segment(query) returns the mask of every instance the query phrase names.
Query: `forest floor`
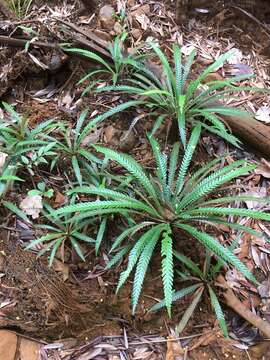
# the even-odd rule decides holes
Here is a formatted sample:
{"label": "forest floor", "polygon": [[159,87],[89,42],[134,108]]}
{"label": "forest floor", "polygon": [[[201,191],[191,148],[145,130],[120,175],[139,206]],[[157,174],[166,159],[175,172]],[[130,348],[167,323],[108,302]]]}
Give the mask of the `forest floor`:
{"label": "forest floor", "polygon": [[[24,250],[25,245],[36,236],[30,226],[2,208],[0,233],[0,360],[17,360],[56,359],[71,360],[106,359],[110,360],[137,359],[195,360],[226,359],[245,360],[270,359],[270,343],[264,339],[260,331],[226,307],[226,319],[230,329],[230,339],[224,338],[217,324],[209,299],[205,296],[180,337],[175,336],[174,329],[190,301],[188,296],[175,305],[172,319],[169,319],[165,310],[155,313],[147,311],[155,302],[163,297],[161,283],[157,281],[160,276],[160,258],[154,259],[147,276],[142,297],[136,316],[132,316],[130,305],[131,282],[127,283],[116,297],[115,288],[119,275],[125,264],[121,264],[113,271],[103,270],[107,260],[106,248],[97,258],[93,249],[87,249],[87,263],[74,254],[64,263],[59,259],[54,260],[51,269],[45,256],[37,259],[36,252]],[[221,10],[215,14],[192,13],[184,25],[178,26],[175,21],[175,10],[170,1],[129,0],[125,1],[110,1],[117,12],[124,6],[130,48],[141,45],[147,39],[151,38],[160,42],[168,53],[172,43],[179,42],[185,55],[195,48],[197,52],[198,66],[195,72],[211,63],[222,53],[232,48],[238,49],[236,58],[211,75],[215,80],[228,75],[250,72],[256,74],[250,85],[269,89],[270,79],[270,29],[260,20],[244,15],[235,14],[232,10]],[[94,65],[84,60],[41,45],[28,49],[1,44],[0,53],[0,99],[15,106],[17,112],[29,120],[30,127],[52,118],[74,124],[79,113],[88,106],[92,117],[114,106],[119,102],[119,95],[108,96],[92,94],[81,97],[85,84],[77,85],[78,81]],[[74,24],[83,31],[91,31],[103,41],[109,41],[122,30],[119,18],[109,18],[108,23],[100,21],[99,10],[109,2],[100,3],[92,10],[86,8],[78,1],[48,1],[39,4],[37,0],[23,21],[0,13],[0,35],[19,38],[36,35],[41,43],[69,42],[74,40],[78,34],[75,30],[64,26],[63,21]],[[264,287],[264,295],[253,288],[234,271],[226,273],[226,280],[231,283],[247,308],[270,321],[269,293],[270,247],[266,241],[245,236],[240,242],[236,253],[257,275]],[[145,167],[152,166],[152,157],[145,139],[145,133],[152,125],[144,121],[144,114],[138,109],[136,116],[140,117],[131,136],[123,137],[130,129],[134,114],[127,112],[116,119],[106,121],[91,134],[94,140],[131,154]],[[229,148],[232,159],[244,158],[260,164],[255,173],[241,179],[241,184],[245,190],[259,196],[270,195],[270,163],[253,148],[236,149]],[[241,106],[256,114],[258,121],[270,123],[269,97],[264,94],[243,94],[232,103]],[[70,177],[64,163],[55,174],[51,174],[45,169],[34,175],[36,181],[45,181],[55,191],[50,205],[55,208],[64,203],[63,179]],[[210,157],[223,155],[229,146],[213,135],[205,134],[201,140],[195,164],[202,163]],[[32,187],[32,178],[18,189],[9,193],[9,200],[19,203]],[[270,233],[270,228],[257,221],[253,227]],[[191,242],[189,252],[201,251]],[[115,235],[112,227],[108,237]],[[166,137],[165,130],[158,135]],[[55,60],[58,65],[52,70]],[[0,107],[0,118],[4,114]]]}

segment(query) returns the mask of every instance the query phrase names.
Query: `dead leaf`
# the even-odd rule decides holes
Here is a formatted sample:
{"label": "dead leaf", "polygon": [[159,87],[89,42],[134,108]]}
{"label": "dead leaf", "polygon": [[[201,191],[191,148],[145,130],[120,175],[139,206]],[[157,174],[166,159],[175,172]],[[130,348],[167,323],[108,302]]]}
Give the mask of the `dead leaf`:
{"label": "dead leaf", "polygon": [[227,61],[229,64],[235,64],[240,63],[243,57],[243,55],[242,51],[236,48],[233,48],[230,50],[234,51],[233,57],[232,55]]}
{"label": "dead leaf", "polygon": [[261,162],[261,164],[253,171],[257,174],[261,175],[266,178],[270,178],[270,162],[269,162],[264,159],[262,159]]}
{"label": "dead leaf", "polygon": [[263,106],[259,108],[255,115],[255,118],[260,121],[266,123],[270,123],[270,107],[268,106]]}
{"label": "dead leaf", "polygon": [[65,202],[65,197],[62,193],[57,190],[56,189],[55,196],[53,207],[56,208],[64,204]]}
{"label": "dead leaf", "polygon": [[179,341],[173,341],[174,339],[174,337],[170,336],[168,339],[167,343],[167,347],[166,360],[182,360],[183,357],[184,351]]}
{"label": "dead leaf", "polygon": [[28,196],[23,199],[20,204],[20,208],[28,215],[32,217],[34,219],[38,218],[41,211],[43,207],[42,201],[42,197],[39,195],[36,195],[32,196]]}
{"label": "dead leaf", "polygon": [[40,347],[41,347],[39,343],[22,337],[20,343],[20,349],[19,347],[20,355],[20,360],[38,360],[39,358],[39,353]]}
{"label": "dead leaf", "polygon": [[18,342],[16,334],[10,331],[4,330],[0,330],[0,360],[14,360],[15,358],[17,346],[17,342]]}
{"label": "dead leaf", "polygon": [[68,265],[59,260],[55,258],[53,263],[53,267],[56,272],[58,272],[62,273],[63,277],[63,281],[65,282],[69,277],[69,269]]}

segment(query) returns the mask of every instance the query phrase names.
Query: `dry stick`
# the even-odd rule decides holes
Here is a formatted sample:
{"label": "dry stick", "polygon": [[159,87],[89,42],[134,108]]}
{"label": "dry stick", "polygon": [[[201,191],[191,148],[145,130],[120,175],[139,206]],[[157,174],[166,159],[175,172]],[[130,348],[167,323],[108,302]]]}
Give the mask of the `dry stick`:
{"label": "dry stick", "polygon": [[25,39],[13,38],[6,36],[0,36],[0,44],[8,45],[16,47],[24,47],[28,42],[30,45],[30,47],[36,46],[45,48],[56,49],[60,49],[59,45],[55,43],[48,43],[36,41],[34,42],[30,42],[30,40]]}
{"label": "dry stick", "polygon": [[111,56],[107,49],[108,49],[108,45],[109,43],[107,41],[103,40],[93,33],[94,32],[84,30],[72,23],[59,19],[57,19],[59,22],[65,25],[75,31],[75,32],[80,34],[84,36],[88,39],[87,44],[89,47],[93,47],[101,53],[106,56],[110,58],[111,58]]}
{"label": "dry stick", "polygon": [[270,323],[264,320],[260,317],[253,313],[244,305],[242,303],[234,294],[234,292],[229,288],[228,287],[227,283],[223,277],[219,275],[218,280],[221,285],[226,288],[225,293],[223,294],[226,301],[226,304],[230,307],[238,314],[250,323],[257,328],[268,338],[270,338]]}

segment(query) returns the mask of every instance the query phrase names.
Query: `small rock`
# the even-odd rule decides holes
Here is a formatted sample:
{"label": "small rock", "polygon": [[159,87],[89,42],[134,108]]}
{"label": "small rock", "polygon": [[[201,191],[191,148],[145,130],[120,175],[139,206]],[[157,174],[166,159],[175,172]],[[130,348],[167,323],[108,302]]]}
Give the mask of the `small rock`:
{"label": "small rock", "polygon": [[113,29],[115,22],[115,12],[114,8],[110,5],[106,5],[102,7],[99,12],[99,17],[101,24],[102,27],[106,29]]}

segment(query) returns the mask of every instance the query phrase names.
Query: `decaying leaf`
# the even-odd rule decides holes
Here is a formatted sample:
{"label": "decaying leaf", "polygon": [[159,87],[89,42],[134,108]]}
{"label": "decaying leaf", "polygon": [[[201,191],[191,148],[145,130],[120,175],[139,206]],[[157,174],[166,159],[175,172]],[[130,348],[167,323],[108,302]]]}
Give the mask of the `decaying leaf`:
{"label": "decaying leaf", "polygon": [[270,107],[268,106],[263,106],[259,108],[255,115],[255,118],[261,122],[270,123]]}
{"label": "decaying leaf", "polygon": [[4,166],[6,159],[8,156],[8,154],[1,152],[0,153],[0,172]]}
{"label": "decaying leaf", "polygon": [[41,211],[43,207],[42,201],[42,197],[39,195],[36,195],[32,196],[27,196],[22,200],[20,204],[20,208],[28,215],[32,217],[34,219],[38,218]]}
{"label": "decaying leaf", "polygon": [[269,162],[264,159],[262,159],[261,162],[261,164],[253,171],[257,174],[261,175],[266,178],[270,178],[270,162]]}

